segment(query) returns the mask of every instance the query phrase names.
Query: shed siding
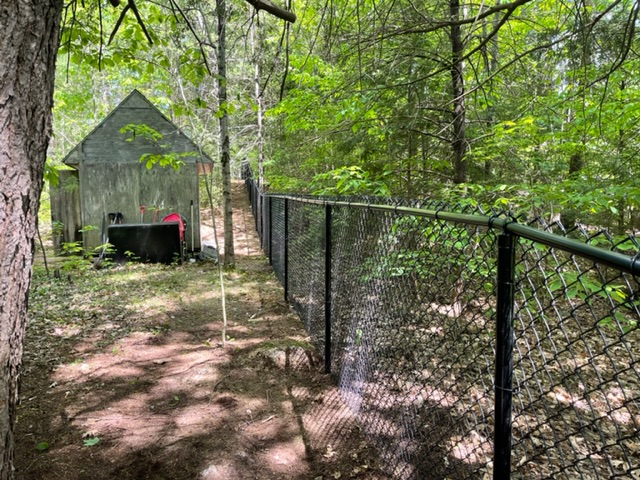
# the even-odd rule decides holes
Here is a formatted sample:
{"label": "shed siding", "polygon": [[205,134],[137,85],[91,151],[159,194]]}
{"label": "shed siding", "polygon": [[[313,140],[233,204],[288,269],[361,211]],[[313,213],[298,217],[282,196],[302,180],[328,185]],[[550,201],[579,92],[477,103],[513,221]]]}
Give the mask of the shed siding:
{"label": "shed siding", "polygon": [[121,212],[124,216],[124,223],[137,223],[137,206],[139,205],[140,165],[113,163],[89,166],[85,164],[80,168],[82,222],[85,227],[92,226],[94,230],[85,232],[83,237],[85,248],[93,249],[102,243],[102,222],[103,214]]}
{"label": "shed siding", "polygon": [[52,223],[60,222],[63,225],[59,235],[53,234],[53,244],[55,252],[60,252],[61,247],[63,242],[74,242],[82,240],[82,235],[78,232],[82,228],[78,172],[74,170],[62,170],[58,172],[58,185],[50,187],[51,215]]}
{"label": "shed siding", "polygon": [[[93,248],[101,244],[101,229],[103,215],[119,212],[123,214],[125,223],[149,223],[160,220],[169,213],[177,212],[190,222],[190,203],[194,200],[194,244],[196,248],[200,247],[198,195],[198,185],[195,165],[185,165],[175,172],[172,168],[154,167],[148,171],[142,164],[132,164],[115,163],[95,165],[83,168],[81,173],[83,225],[93,225],[96,229],[85,233],[84,240],[86,248]],[[191,247],[191,226],[189,225],[186,232],[187,246]],[[146,208],[145,214],[141,215],[140,208],[143,204]]]}

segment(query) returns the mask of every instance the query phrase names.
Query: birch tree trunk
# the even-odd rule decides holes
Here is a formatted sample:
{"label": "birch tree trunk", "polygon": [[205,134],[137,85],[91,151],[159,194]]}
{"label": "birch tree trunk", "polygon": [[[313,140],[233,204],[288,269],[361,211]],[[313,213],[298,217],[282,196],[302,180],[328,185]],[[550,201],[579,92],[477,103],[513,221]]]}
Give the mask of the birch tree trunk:
{"label": "birch tree trunk", "polygon": [[235,258],[233,232],[233,217],[231,197],[230,147],[229,130],[229,121],[227,91],[226,54],[226,0],[216,0],[218,40],[218,88],[220,111],[220,134],[221,164],[223,199],[224,235],[224,267],[229,268],[235,267]]}
{"label": "birch tree trunk", "polygon": [[14,440],[13,431],[18,393],[19,373],[22,360],[22,346],[27,314],[27,297],[31,276],[38,207],[43,180],[43,170],[51,129],[51,116],[58,35],[62,6],[62,0],[14,0],[0,2],[0,112],[0,371],[0,453],[2,460],[0,467],[0,480],[13,479]]}
{"label": "birch tree trunk", "polygon": [[262,57],[261,52],[263,41],[260,35],[261,29],[259,23],[259,11],[255,13],[255,18],[251,30],[250,35],[254,73],[254,98],[256,103],[257,131],[257,137],[256,141],[257,151],[258,179],[258,187],[263,190],[264,176],[264,141],[263,128],[264,102],[260,84],[261,78],[261,65]]}

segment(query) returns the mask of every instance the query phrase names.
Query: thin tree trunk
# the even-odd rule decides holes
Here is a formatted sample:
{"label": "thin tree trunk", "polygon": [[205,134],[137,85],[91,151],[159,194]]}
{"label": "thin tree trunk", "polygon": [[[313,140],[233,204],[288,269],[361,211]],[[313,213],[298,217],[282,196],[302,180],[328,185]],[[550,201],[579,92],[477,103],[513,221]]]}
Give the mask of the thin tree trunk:
{"label": "thin tree trunk", "polygon": [[252,60],[254,64],[254,93],[257,110],[256,114],[257,116],[257,137],[256,141],[257,151],[258,179],[258,187],[262,189],[264,186],[264,135],[263,130],[264,100],[260,85],[261,75],[261,62],[262,58],[261,51],[263,42],[260,33],[261,29],[259,23],[259,11],[255,13],[255,17],[250,34],[252,54]]}
{"label": "thin tree trunk", "polygon": [[467,181],[467,166],[465,158],[466,148],[466,135],[465,131],[466,123],[466,114],[464,100],[464,65],[462,60],[463,56],[464,45],[462,40],[461,27],[457,22],[459,21],[460,5],[459,0],[450,0],[449,4],[450,8],[450,17],[452,24],[450,32],[450,37],[452,52],[451,70],[452,84],[453,108],[452,112],[453,118],[453,137],[452,142],[453,156],[453,160],[452,164],[454,172],[453,179],[455,183],[463,183]]}
{"label": "thin tree trunk", "polygon": [[[579,7],[576,11],[577,13],[575,29],[579,40],[578,45],[582,48],[577,67],[579,73],[570,75],[576,75],[577,89],[582,100],[581,111],[581,115],[585,116],[588,90],[588,70],[592,63],[591,32],[587,27],[590,23],[590,9],[591,5],[589,0],[584,0],[579,3]],[[586,148],[588,130],[582,127],[580,140],[575,149],[570,156],[568,163],[568,177],[575,177],[585,166],[584,152]],[[569,124],[574,123],[576,114],[570,108],[568,119]],[[588,122],[583,122],[584,126]],[[567,80],[571,81],[571,77]]]}
{"label": "thin tree trunk", "polygon": [[[486,76],[488,79],[488,99],[490,104],[487,108],[487,130],[491,130],[496,123],[495,105],[498,100],[495,90],[493,75],[498,70],[498,32],[490,39],[488,51],[486,45],[483,49],[483,56],[485,64]],[[484,165],[484,176],[485,180],[489,180],[492,176],[493,164],[489,155],[485,160]],[[500,18],[500,14],[496,13],[492,21],[492,29],[497,29]],[[483,40],[487,35],[487,19],[483,18],[482,23],[482,28]],[[499,6],[502,0],[497,0],[494,6]]]}
{"label": "thin tree trunk", "polygon": [[[415,121],[415,117],[411,118],[409,128],[407,134],[407,157],[408,155],[406,170],[406,186],[405,193],[409,199],[413,197],[413,172],[412,165],[415,160],[417,149],[415,135],[413,129],[413,124]],[[407,104],[410,112],[413,111],[416,103],[413,85],[409,85],[407,89]],[[413,58],[408,64],[407,78],[411,79],[413,75]]]}
{"label": "thin tree trunk", "polygon": [[220,132],[221,166],[223,194],[224,240],[224,267],[229,268],[235,267],[235,258],[233,234],[233,225],[231,193],[230,151],[228,103],[227,94],[226,51],[226,0],[217,0],[216,5],[218,25],[218,85],[219,101],[221,113],[220,118]]}
{"label": "thin tree trunk", "polygon": [[36,231],[36,221],[43,181],[43,170],[51,129],[51,119],[55,66],[62,2],[58,0],[17,0],[0,3],[0,119],[0,376],[0,453],[2,460],[0,467],[0,480],[13,479],[14,443],[13,430],[18,392],[19,374],[22,358],[22,346],[27,314],[27,295],[30,282]]}
{"label": "thin tree trunk", "polygon": [[[253,63],[254,77],[254,99],[257,107],[256,116],[257,129],[256,136],[258,175],[258,187],[261,191],[264,187],[263,142],[263,97],[260,84],[261,76],[261,57],[262,39],[260,38],[259,11],[256,11],[251,26],[250,32],[251,54],[251,62]],[[257,202],[257,210],[258,228],[260,233],[260,237],[264,239],[263,208],[263,202]]]}

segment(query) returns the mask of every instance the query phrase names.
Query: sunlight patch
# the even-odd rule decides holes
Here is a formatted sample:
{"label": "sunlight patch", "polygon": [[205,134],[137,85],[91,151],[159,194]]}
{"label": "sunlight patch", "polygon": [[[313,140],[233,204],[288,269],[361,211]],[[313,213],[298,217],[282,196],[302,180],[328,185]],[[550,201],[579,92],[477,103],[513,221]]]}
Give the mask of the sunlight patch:
{"label": "sunlight patch", "polygon": [[491,443],[489,440],[474,430],[470,434],[465,437],[456,437],[452,439],[451,444],[453,457],[462,462],[469,464],[485,464],[491,461],[492,452]]}

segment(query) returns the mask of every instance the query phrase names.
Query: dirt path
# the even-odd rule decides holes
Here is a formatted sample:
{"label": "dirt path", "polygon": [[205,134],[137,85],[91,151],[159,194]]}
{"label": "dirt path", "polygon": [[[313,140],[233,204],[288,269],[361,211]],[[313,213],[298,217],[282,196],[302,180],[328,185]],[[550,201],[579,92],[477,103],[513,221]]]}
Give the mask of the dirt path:
{"label": "dirt path", "polygon": [[237,269],[225,275],[229,321],[226,346],[222,346],[220,296],[215,265],[201,262],[168,267],[131,264],[122,268],[71,273],[71,279],[50,280],[36,270],[30,302],[31,318],[27,334],[21,396],[16,429],[17,480],[60,479],[71,480],[90,479],[307,479],[386,478],[375,469],[374,455],[366,445],[311,348],[299,321],[282,299],[283,293],[258,245],[242,184],[234,184]]}

